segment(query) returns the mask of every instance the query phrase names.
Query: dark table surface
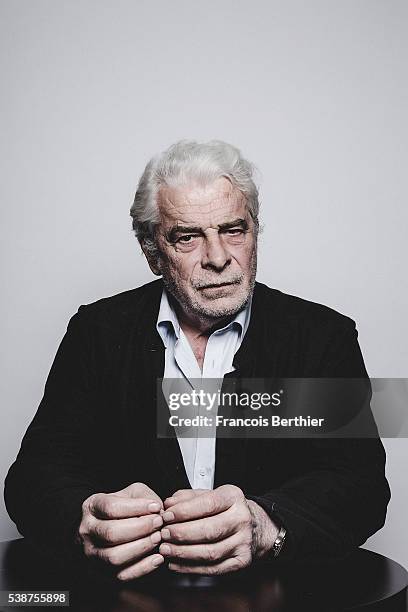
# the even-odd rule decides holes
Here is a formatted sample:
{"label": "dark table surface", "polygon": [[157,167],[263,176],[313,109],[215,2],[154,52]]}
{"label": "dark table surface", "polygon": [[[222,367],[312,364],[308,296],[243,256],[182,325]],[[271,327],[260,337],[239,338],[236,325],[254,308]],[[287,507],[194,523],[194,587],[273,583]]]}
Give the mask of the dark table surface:
{"label": "dark table surface", "polygon": [[[216,578],[202,577],[198,583],[161,567],[148,577],[127,583],[120,583],[93,571],[89,573],[83,568],[72,571],[45,560],[23,539],[0,543],[0,591],[30,590],[34,591],[61,590],[70,592],[70,610],[81,612],[129,612],[133,611],[160,612],[174,611],[181,612],[205,612],[296,611],[333,612],[343,610],[406,611],[408,575],[406,570],[394,561],[375,553],[360,549],[343,561],[334,563],[279,566],[273,563],[253,566],[245,570]],[[7,607],[0,605],[0,610],[27,610],[27,607]]]}

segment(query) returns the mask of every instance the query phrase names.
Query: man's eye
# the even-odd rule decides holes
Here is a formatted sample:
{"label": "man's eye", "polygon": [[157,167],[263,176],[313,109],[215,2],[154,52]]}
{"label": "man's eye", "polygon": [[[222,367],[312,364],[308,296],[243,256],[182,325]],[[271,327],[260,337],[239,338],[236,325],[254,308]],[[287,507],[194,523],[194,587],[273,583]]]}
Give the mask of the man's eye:
{"label": "man's eye", "polygon": [[235,235],[242,234],[244,230],[240,228],[233,228],[235,229],[231,229],[227,230],[227,233],[230,235]]}
{"label": "man's eye", "polygon": [[178,238],[176,242],[188,243],[196,236],[194,235],[185,235]]}

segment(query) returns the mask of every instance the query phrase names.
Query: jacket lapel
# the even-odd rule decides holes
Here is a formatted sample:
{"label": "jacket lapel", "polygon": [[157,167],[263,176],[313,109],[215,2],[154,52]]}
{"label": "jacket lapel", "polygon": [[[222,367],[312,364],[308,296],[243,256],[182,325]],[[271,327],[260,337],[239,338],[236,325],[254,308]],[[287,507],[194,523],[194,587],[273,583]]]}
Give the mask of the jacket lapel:
{"label": "jacket lapel", "polygon": [[[162,402],[166,402],[160,387],[158,390],[157,379],[163,377],[165,360],[164,349],[160,336],[157,333],[157,344],[156,340],[151,344],[146,353],[147,366],[151,374],[154,385],[154,391],[152,388],[152,393],[155,416],[154,448],[157,460],[165,477],[165,481],[170,485],[171,492],[181,489],[191,488],[188,479],[185,469],[183,459],[178,441],[175,436],[168,438],[157,438],[157,393],[162,393]],[[159,341],[162,345],[157,345]]]}
{"label": "jacket lapel", "polygon": [[[145,380],[149,388],[148,391],[149,403],[154,414],[153,421],[154,451],[157,461],[164,476],[163,480],[169,484],[169,491],[173,492],[179,489],[191,488],[186,473],[183,459],[177,437],[163,438],[157,438],[157,398],[158,388],[157,379],[162,378],[164,373],[165,359],[165,351],[162,340],[156,329],[156,325],[163,285],[161,278],[155,291],[146,304],[145,317],[142,324],[145,340],[143,349]],[[165,401],[162,393],[162,400]],[[160,387],[158,392],[162,392]]]}

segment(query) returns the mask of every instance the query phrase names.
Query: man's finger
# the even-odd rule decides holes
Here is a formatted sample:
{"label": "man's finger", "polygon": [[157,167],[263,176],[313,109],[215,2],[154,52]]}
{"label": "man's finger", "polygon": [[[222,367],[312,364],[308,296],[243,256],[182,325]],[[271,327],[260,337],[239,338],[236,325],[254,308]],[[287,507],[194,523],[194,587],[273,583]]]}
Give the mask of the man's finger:
{"label": "man's finger", "polygon": [[139,482],[132,483],[120,491],[114,492],[122,496],[134,498],[140,498],[153,499],[161,503],[161,500],[157,493],[149,487],[144,483]]}
{"label": "man's finger", "polygon": [[125,581],[132,580],[152,572],[153,571],[164,562],[164,557],[159,554],[155,554],[149,556],[119,572],[117,576],[118,580]]}
{"label": "man's finger", "polygon": [[162,515],[165,523],[180,522],[215,515],[228,509],[231,505],[231,497],[222,493],[217,490],[211,490],[199,495],[197,495],[185,501],[181,500],[172,506],[170,510],[166,510]]}
{"label": "man's finger", "polygon": [[199,493],[208,492],[208,489],[203,489],[197,488],[199,489],[193,489],[189,488],[187,489],[180,489],[175,492],[171,497],[173,497],[182,498],[184,495],[193,493]]}
{"label": "man's finger", "polygon": [[142,538],[126,543],[110,547],[96,549],[95,553],[98,558],[107,563],[114,566],[121,566],[139,560],[154,549],[158,545],[161,540],[161,533],[157,531],[146,537]]}
{"label": "man's finger", "polygon": [[155,499],[149,499],[124,497],[114,494],[105,494],[101,493],[96,495],[90,500],[89,507],[91,514],[97,518],[104,519],[112,519],[127,518],[141,516],[151,513],[159,512],[162,507]]}
{"label": "man's finger", "polygon": [[95,519],[95,523],[91,524],[89,532],[90,538],[98,544],[108,546],[112,546],[132,541],[150,534],[154,531],[159,529],[163,522],[160,515],[151,515],[132,518],[128,518],[116,520],[99,520]]}
{"label": "man's finger", "polygon": [[169,558],[173,561],[182,561],[180,562],[191,561],[205,563],[212,563],[219,562],[224,559],[233,556],[235,551],[242,545],[241,534],[237,533],[220,541],[206,544],[193,544],[189,545],[181,544],[175,544],[170,542],[162,543],[160,546],[159,551],[166,559]]}
{"label": "man's finger", "polygon": [[228,510],[220,514],[196,520],[171,524],[164,524],[161,533],[163,542],[169,541],[179,543],[203,543],[219,541],[236,532],[242,526],[234,520],[233,513]]}
{"label": "man's finger", "polygon": [[237,558],[228,558],[215,565],[194,565],[186,564],[186,565],[174,562],[168,563],[168,569],[180,573],[193,574],[197,574],[211,576],[224,574],[226,573],[240,570],[244,568],[244,564]]}
{"label": "man's finger", "polygon": [[164,500],[164,508],[166,509],[182,501],[187,501],[197,496],[208,492],[208,489],[186,489],[177,491],[172,495]]}

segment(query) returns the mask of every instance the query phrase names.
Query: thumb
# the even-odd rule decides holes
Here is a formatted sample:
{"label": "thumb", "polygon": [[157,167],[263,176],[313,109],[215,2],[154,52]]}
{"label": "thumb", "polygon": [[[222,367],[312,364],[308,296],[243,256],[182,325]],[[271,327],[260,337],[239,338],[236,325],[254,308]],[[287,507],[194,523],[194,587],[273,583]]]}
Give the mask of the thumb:
{"label": "thumb", "polygon": [[116,493],[132,498],[142,498],[157,501],[162,507],[163,505],[161,498],[149,487],[145,484],[140,482],[136,482],[129,485]]}

